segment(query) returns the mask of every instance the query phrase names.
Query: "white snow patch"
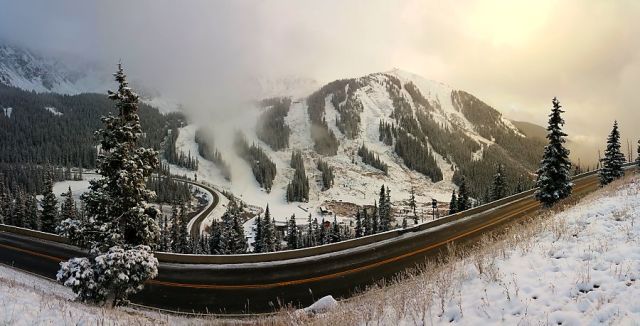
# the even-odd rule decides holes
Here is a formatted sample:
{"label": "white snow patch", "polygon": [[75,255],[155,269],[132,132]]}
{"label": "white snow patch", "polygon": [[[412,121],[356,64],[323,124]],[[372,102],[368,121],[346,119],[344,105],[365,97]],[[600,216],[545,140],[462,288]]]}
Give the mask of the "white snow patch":
{"label": "white snow patch", "polygon": [[5,108],[2,108],[3,112],[3,113],[7,118],[11,118],[12,112],[13,112],[13,108],[9,107]]}
{"label": "white snow patch", "polygon": [[314,314],[323,313],[329,311],[337,307],[338,303],[331,295],[327,295],[318,300],[314,303],[308,307],[304,308],[304,312]]}
{"label": "white snow patch", "polygon": [[55,116],[62,116],[63,114],[63,113],[58,111],[56,108],[52,107],[44,107],[45,110],[49,112]]}

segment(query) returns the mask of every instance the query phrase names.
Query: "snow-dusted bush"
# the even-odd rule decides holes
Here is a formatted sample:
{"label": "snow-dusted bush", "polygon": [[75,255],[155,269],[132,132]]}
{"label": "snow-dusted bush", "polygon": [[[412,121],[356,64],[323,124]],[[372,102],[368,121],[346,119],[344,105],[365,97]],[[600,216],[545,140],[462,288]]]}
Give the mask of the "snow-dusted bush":
{"label": "snow-dusted bush", "polygon": [[66,286],[71,287],[81,301],[99,304],[110,303],[114,305],[124,303],[127,296],[143,289],[144,280],[156,277],[158,262],[148,246],[140,246],[130,249],[114,246],[106,253],[91,259],[87,258],[74,258],[62,264],[56,278]]}
{"label": "snow-dusted bush", "polygon": [[59,226],[56,227],[56,233],[68,239],[73,243],[78,245],[82,245],[84,243],[83,238],[84,227],[81,221],[77,219],[68,218],[61,221]]}

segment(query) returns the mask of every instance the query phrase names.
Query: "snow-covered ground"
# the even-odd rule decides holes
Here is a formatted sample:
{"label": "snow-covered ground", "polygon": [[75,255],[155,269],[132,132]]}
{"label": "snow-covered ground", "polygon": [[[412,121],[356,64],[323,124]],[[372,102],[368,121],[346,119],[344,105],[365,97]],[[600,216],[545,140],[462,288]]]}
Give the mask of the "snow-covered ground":
{"label": "snow-covered ground", "polygon": [[[633,176],[586,197],[566,211],[554,214],[550,212],[534,217],[525,224],[515,224],[505,235],[483,239],[475,249],[463,251],[452,249],[449,262],[442,264],[429,263],[423,273],[416,274],[396,284],[372,290],[358,297],[337,303],[327,298],[312,307],[322,306],[322,310],[309,308],[292,313],[288,309],[273,317],[244,322],[259,322],[264,324],[409,325],[453,324],[468,325],[640,325],[640,203],[640,176]],[[0,264],[0,324],[22,325],[130,324],[213,324],[214,319],[186,318],[131,308],[100,308],[72,302],[73,295],[69,288]]]}
{"label": "snow-covered ground", "polygon": [[339,323],[359,325],[421,325],[444,324],[479,325],[640,325],[640,176],[633,176],[588,196],[572,207],[554,215],[550,212],[534,217],[525,224],[515,224],[504,236],[484,238],[475,249],[451,250],[456,255],[444,264],[428,263],[423,272],[393,285],[374,290],[335,306],[330,311],[315,317],[295,316],[282,314],[275,318],[281,322],[328,324]]}
{"label": "snow-covered ground", "polygon": [[0,325],[116,325],[202,325],[215,323],[215,318],[187,318],[150,310],[145,310],[126,307],[120,307],[114,309],[87,305],[73,301],[74,295],[71,289],[46,279],[11,268],[0,264]]}

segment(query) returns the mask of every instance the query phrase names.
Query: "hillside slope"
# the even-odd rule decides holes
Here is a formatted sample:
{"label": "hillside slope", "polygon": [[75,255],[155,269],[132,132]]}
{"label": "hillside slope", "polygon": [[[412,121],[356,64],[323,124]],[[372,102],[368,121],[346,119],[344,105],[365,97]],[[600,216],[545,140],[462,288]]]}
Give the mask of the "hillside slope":
{"label": "hillside slope", "polygon": [[[404,71],[394,70],[389,72],[372,74],[359,78],[338,80],[323,86],[307,97],[292,97],[281,122],[263,120],[279,118],[273,114],[265,114],[273,107],[264,103],[242,109],[240,122],[232,126],[244,134],[249,142],[261,148],[276,165],[277,171],[270,194],[263,190],[254,179],[248,163],[237,156],[229,130],[234,121],[225,121],[225,128],[209,128],[210,142],[230,164],[231,181],[225,180],[218,168],[212,164],[201,163],[199,173],[200,177],[246,198],[249,203],[264,206],[268,203],[277,206],[276,213],[288,215],[296,212],[301,219],[318,206],[336,201],[372,205],[382,184],[390,186],[392,198],[400,212],[413,187],[420,203],[430,203],[432,197],[444,203],[449,200],[452,191],[464,176],[474,196],[479,200],[483,200],[498,163],[503,164],[509,185],[529,186],[544,144],[541,140],[527,137],[499,112],[470,94]],[[302,150],[306,173],[310,180],[309,203],[285,203],[285,189],[295,174],[289,163],[292,150]],[[198,126],[194,124],[181,131],[179,143],[185,152],[197,153],[198,146],[193,139]],[[323,191],[320,171],[315,167],[320,158],[334,168],[335,186]],[[364,162],[357,150],[363,145],[387,167],[387,173]],[[258,131],[264,123],[281,126],[291,131],[272,134],[267,139]],[[269,143],[275,137],[289,144],[283,148]],[[418,211],[430,211],[430,207],[425,204]]]}

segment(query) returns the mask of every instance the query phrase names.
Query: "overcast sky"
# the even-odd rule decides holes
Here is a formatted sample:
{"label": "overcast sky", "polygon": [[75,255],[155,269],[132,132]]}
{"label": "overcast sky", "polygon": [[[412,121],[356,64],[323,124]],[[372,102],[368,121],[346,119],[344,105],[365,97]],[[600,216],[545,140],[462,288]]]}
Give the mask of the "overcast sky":
{"label": "overcast sky", "polygon": [[602,146],[615,118],[620,120],[624,140],[640,138],[640,128],[634,128],[640,121],[640,0],[597,1],[546,0],[526,1],[438,1],[334,0],[312,1],[291,0],[251,1],[62,1],[0,0],[0,38],[39,50],[80,58],[88,58],[111,64],[122,59],[131,74],[162,91],[190,99],[180,99],[202,110],[226,110],[246,92],[244,80],[248,76],[302,76],[327,81],[343,77],[354,77],[398,67],[473,93],[511,118],[545,124],[553,95],[566,107],[566,128],[572,139],[592,153]]}

